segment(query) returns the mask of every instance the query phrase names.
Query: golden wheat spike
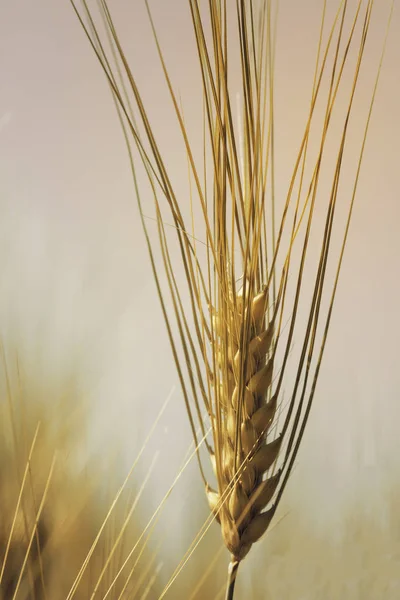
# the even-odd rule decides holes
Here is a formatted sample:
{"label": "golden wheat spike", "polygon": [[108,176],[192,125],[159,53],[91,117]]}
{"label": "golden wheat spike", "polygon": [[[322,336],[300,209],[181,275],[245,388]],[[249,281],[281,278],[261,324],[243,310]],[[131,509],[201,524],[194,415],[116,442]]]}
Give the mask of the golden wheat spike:
{"label": "golden wheat spike", "polygon": [[[197,456],[210,507],[221,526],[223,539],[231,555],[226,598],[232,598],[239,563],[268,528],[291,473],[313,400],[330,321],[380,67],[373,90],[353,186],[348,192],[348,215],[344,233],[336,228],[336,207],[349,123],[373,13],[373,0],[340,1],[331,23],[326,23],[326,2],[322,6],[321,26],[309,112],[304,118],[304,130],[280,215],[275,204],[275,163],[274,140],[278,134],[274,117],[275,27],[278,3],[271,0],[210,1],[204,5],[196,0],[188,0],[203,89],[205,144],[203,165],[196,162],[180,104],[171,81],[147,0],[148,14],[165,79],[186,150],[191,179],[190,222],[185,221],[186,198],[180,198],[174,187],[134,75],[135,65],[129,64],[106,0],[97,0],[107,37],[103,40],[93,12],[86,1],[71,2],[108,80],[122,124],[129,153],[137,198],[153,271],[194,439],[197,448],[196,420],[203,436],[209,424],[202,418],[203,401],[211,426],[211,440],[206,444],[215,474],[215,486],[206,480],[201,454]],[[172,302],[177,337],[167,308],[151,241],[143,215],[144,209],[136,172],[136,156],[144,166],[154,204],[163,269]],[[347,95],[347,106],[336,129],[338,140],[331,171],[331,188],[327,197],[320,199],[320,180],[339,92]],[[188,304],[178,284],[164,217],[163,199],[172,218],[188,293]],[[304,319],[294,377],[289,375],[288,362],[292,343],[299,331],[299,303],[306,296],[308,311]],[[229,83],[232,69],[241,70],[240,130],[236,127]],[[316,267],[310,256],[310,231],[315,228],[316,207],[323,212],[320,251]],[[335,269],[331,296],[325,290],[333,234],[342,242]],[[350,88],[346,89],[343,76],[351,55],[356,59]],[[307,296],[304,278],[305,268],[312,264],[314,285]],[[230,55],[231,39],[236,37],[239,49],[236,63]],[[201,236],[206,248],[206,259],[200,258],[197,240]],[[282,407],[282,385],[289,391],[288,407]],[[231,31],[230,11],[236,19],[236,32]],[[309,150],[311,137],[318,150],[315,155]],[[212,173],[206,170],[207,159],[211,161]],[[284,336],[284,324],[287,319],[289,331]],[[322,111],[322,125],[315,114]],[[322,330],[319,352],[316,344]]]}

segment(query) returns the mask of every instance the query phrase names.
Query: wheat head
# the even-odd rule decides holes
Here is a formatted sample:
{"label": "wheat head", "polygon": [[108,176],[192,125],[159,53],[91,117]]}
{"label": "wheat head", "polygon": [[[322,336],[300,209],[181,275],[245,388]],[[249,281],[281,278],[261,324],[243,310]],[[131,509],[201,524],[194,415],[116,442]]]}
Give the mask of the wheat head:
{"label": "wheat head", "polygon": [[[326,2],[321,3],[321,30],[316,38],[317,54],[308,113],[285,197],[277,199],[275,176],[275,94],[274,79],[277,3],[270,0],[227,2],[212,0],[205,7],[197,0],[188,0],[203,94],[204,162],[198,162],[158,38],[149,3],[145,1],[161,65],[186,152],[190,181],[190,197],[179,198],[150,117],[106,0],[97,1],[102,27],[89,3],[70,1],[101,65],[113,95],[127,143],[139,209],[157,289],[196,447],[202,439],[214,472],[214,484],[209,483],[202,449],[198,453],[198,462],[212,514],[220,524],[224,543],[232,555],[226,597],[232,598],[238,564],[268,529],[291,473],[311,410],[330,323],[341,266],[350,224],[364,147],[380,69],[373,84],[351,188],[346,190],[347,212],[342,231],[336,225],[337,200],[354,100],[373,14],[374,1],[340,1],[328,20]],[[141,163],[148,178],[148,194],[153,198],[161,261],[160,271],[146,218],[147,212],[136,168]],[[240,128],[235,123],[230,81],[232,73],[240,73]],[[165,214],[169,216],[186,287],[185,292],[178,278]],[[300,352],[294,363],[294,375],[289,375],[289,360],[295,333],[300,337]],[[318,212],[319,250],[310,250],[310,233]],[[329,184],[323,195],[319,190],[322,168],[329,168]],[[335,158],[326,166],[326,144],[334,136]],[[168,310],[161,278],[166,279],[173,310]],[[339,91],[346,96],[345,109],[336,108]],[[307,292],[304,273],[309,269],[312,283]],[[331,268],[332,242],[336,237],[338,244]],[[231,39],[237,40],[238,54],[232,53]],[[347,83],[344,74],[350,62],[351,75]],[[289,397],[285,406],[282,401],[284,388]],[[305,316],[299,317],[301,305],[305,306]],[[331,291],[326,291],[329,272]],[[237,20],[233,33],[232,18]]]}

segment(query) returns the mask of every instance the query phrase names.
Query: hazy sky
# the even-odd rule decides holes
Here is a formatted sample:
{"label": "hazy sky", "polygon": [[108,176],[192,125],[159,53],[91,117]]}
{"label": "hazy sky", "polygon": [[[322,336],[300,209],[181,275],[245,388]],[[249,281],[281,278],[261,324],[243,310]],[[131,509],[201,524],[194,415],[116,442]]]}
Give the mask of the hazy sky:
{"label": "hazy sky", "polygon": [[[88,388],[99,408],[96,436],[118,437],[125,447],[128,462],[174,384],[177,388],[168,411],[168,428],[164,438],[175,469],[190,438],[179,389],[141,231],[125,148],[109,90],[68,1],[13,0],[0,5],[0,328],[7,342],[18,340],[19,351],[42,378],[50,368],[60,372],[74,354],[81,356]],[[332,325],[304,453],[308,458],[305,490],[323,489],[325,500],[350,483],[355,471],[386,466],[398,435],[400,372],[398,365],[400,331],[399,306],[400,211],[399,192],[400,150],[400,13],[395,10],[359,186],[358,198]],[[280,126],[277,142],[277,172],[281,187],[287,187],[287,177],[294,161],[306,115],[322,2],[286,0],[280,3],[277,55],[277,109]],[[131,62],[175,177],[188,173],[185,158],[174,143],[178,137],[142,0],[110,2]],[[198,104],[190,99],[198,83],[195,51],[186,0],[152,0],[151,6],[174,83],[180,91],[188,124],[195,138],[200,136]],[[390,3],[380,0],[376,4],[358,100],[363,120],[379,58]],[[361,140],[356,126],[348,145],[356,148]],[[329,469],[322,488],[315,483]],[[329,16],[338,3],[328,0]]]}

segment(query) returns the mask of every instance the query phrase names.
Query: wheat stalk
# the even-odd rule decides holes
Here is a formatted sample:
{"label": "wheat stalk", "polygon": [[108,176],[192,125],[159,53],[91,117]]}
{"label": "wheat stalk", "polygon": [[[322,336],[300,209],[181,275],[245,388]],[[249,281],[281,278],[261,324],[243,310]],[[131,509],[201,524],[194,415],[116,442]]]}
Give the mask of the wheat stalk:
{"label": "wheat stalk", "polygon": [[[221,528],[223,539],[231,555],[226,596],[232,599],[238,567],[253,545],[268,529],[291,473],[308,420],[326,342],[352,213],[364,147],[379,75],[380,65],[371,97],[352,188],[346,192],[348,206],[343,233],[335,229],[338,192],[356,90],[373,13],[374,1],[339,2],[335,16],[326,24],[326,2],[323,7],[311,100],[286,197],[280,206],[275,201],[275,132],[274,102],[275,26],[278,4],[269,0],[228,2],[211,0],[203,10],[197,0],[188,0],[198,55],[204,102],[204,164],[198,164],[160,44],[147,0],[146,6],[165,79],[186,150],[191,186],[190,202],[178,196],[138,86],[106,1],[97,0],[106,35],[101,34],[94,10],[83,0],[81,10],[71,1],[110,85],[126,138],[139,207],[153,271],[194,439],[198,447],[197,422],[203,436],[210,422],[212,434],[206,445],[214,473],[214,485],[209,484],[202,454],[198,452],[198,462],[210,507]],[[154,204],[163,271],[172,303],[173,324],[169,313],[148,228],[136,170],[137,160],[144,166]],[[331,169],[330,191],[320,199],[320,180],[339,91],[347,95],[347,105],[336,128],[336,156]],[[186,282],[187,304],[177,277],[161,198],[165,198]],[[236,67],[241,72],[241,131],[235,125],[230,77]],[[323,213],[319,257],[313,267],[309,236],[318,210]],[[304,324],[294,377],[289,376],[288,364],[295,333],[299,331],[299,322]],[[228,24],[231,11],[236,18],[239,53],[235,62],[228,53],[232,32]],[[339,239],[339,252],[333,262],[330,293],[325,291],[333,234]],[[355,59],[351,84],[345,92],[344,73],[352,53]],[[312,269],[313,286],[307,296],[304,283],[306,268]],[[300,321],[300,303],[306,297],[307,315]],[[287,407],[282,404],[283,386],[290,392]],[[311,152],[311,139],[318,149]]]}

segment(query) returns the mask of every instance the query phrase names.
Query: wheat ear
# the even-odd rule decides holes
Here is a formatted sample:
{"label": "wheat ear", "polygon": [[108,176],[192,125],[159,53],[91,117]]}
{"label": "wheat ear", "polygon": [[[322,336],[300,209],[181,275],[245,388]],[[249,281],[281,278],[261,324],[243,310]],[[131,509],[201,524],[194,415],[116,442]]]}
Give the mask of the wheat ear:
{"label": "wheat ear", "polygon": [[[342,1],[327,25],[325,15],[326,2],[322,3],[321,26],[310,105],[286,197],[276,205],[274,141],[276,137],[274,103],[275,27],[278,4],[271,0],[226,2],[211,0],[201,9],[199,0],[188,0],[204,96],[204,165],[197,163],[178,98],[174,90],[147,0],[146,6],[165,79],[186,150],[192,191],[189,200],[177,196],[147,110],[106,1],[97,1],[107,36],[104,40],[88,2],[70,0],[108,80],[122,124],[129,153],[137,198],[155,281],[194,439],[198,447],[197,421],[203,436],[209,425],[203,416],[205,406],[213,436],[205,443],[214,471],[215,485],[209,485],[201,452],[197,457],[209,504],[216,520],[220,522],[224,541],[231,554],[226,597],[232,599],[239,563],[268,529],[291,473],[311,409],[330,322],[377,81],[371,95],[370,109],[361,143],[353,186],[347,191],[348,209],[344,232],[335,228],[337,197],[354,99],[373,12],[374,1]],[[144,215],[150,211],[143,204],[136,168],[138,159],[144,167],[154,204],[162,267],[171,298],[173,322],[167,308],[150,234]],[[322,163],[326,168],[325,145],[332,133],[336,134],[336,157],[330,166],[330,191],[322,196],[319,189]],[[235,68],[241,75],[241,128],[235,127],[229,77]],[[310,255],[310,232],[318,209],[322,225],[317,265]],[[332,237],[337,230],[340,250],[333,263],[332,293],[325,292]],[[175,234],[186,290],[186,298],[171,255],[170,233]],[[294,363],[295,377],[289,377],[288,363],[295,332],[300,330],[300,352]],[[339,88],[347,97],[347,104],[332,132],[332,120]],[[356,58],[352,78],[346,88],[344,74],[352,52]],[[312,269],[312,290],[305,290],[304,275],[306,268]],[[299,308],[302,301],[306,312],[299,330]],[[231,57],[231,39],[237,40],[238,54]],[[290,395],[286,407],[282,403],[282,385]],[[232,34],[230,12],[236,19],[236,31]],[[309,150],[311,133],[317,151]],[[315,118],[318,111],[322,114],[322,124]],[[172,219],[172,231],[164,224]]]}

